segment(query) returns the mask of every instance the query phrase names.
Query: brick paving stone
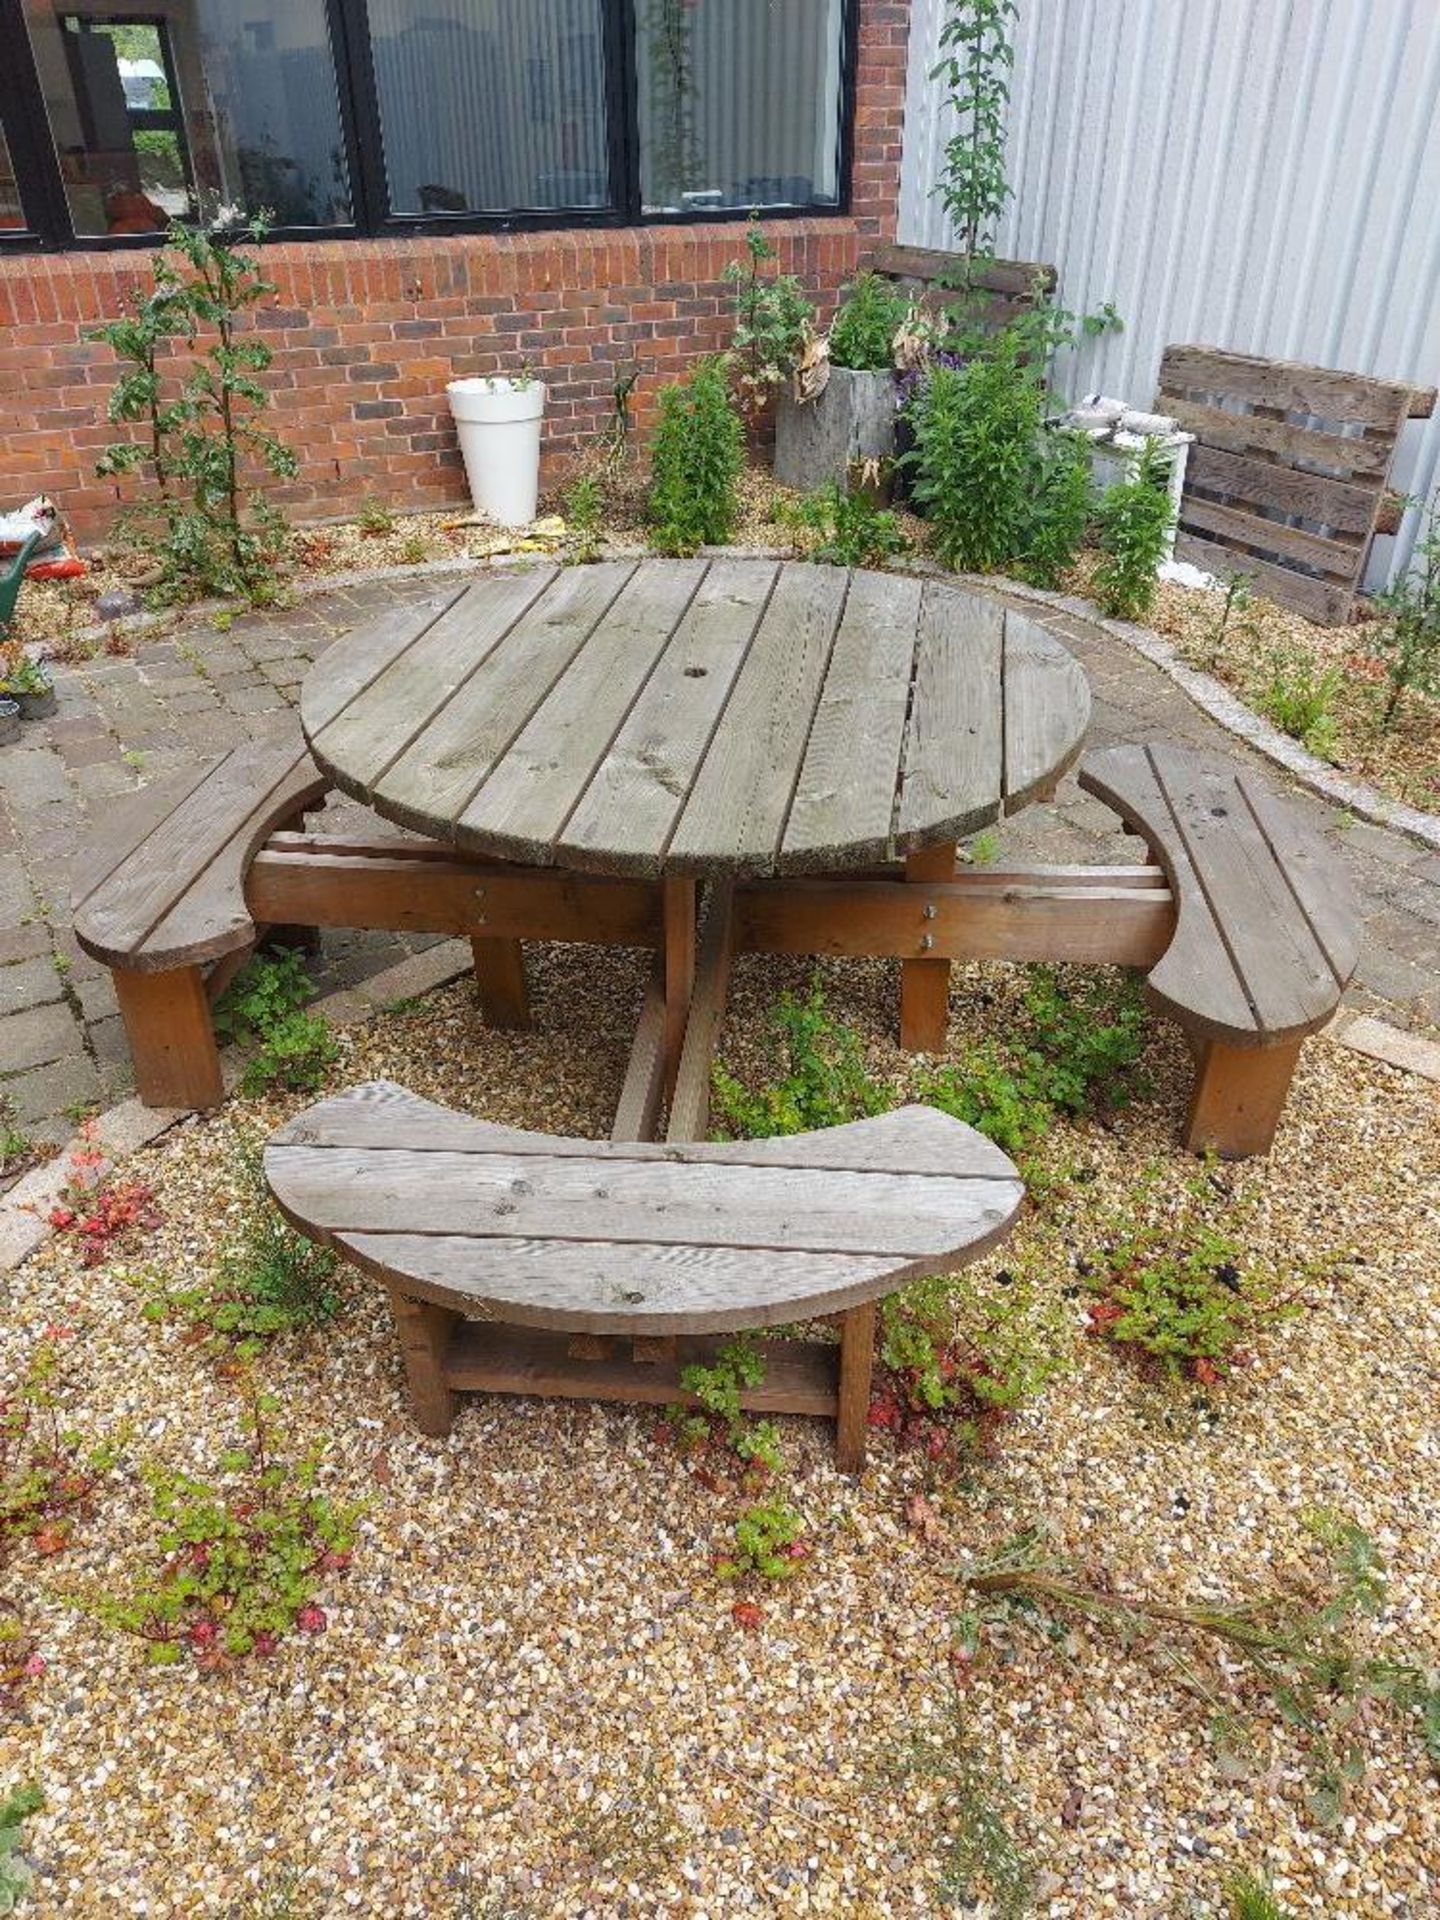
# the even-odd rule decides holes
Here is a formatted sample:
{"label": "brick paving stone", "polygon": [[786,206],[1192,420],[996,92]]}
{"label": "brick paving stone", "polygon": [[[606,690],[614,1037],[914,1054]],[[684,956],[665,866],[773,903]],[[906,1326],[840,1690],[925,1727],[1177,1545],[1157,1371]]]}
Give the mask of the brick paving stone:
{"label": "brick paving stone", "polygon": [[0,967],[0,1017],[64,999],[64,984],[48,951],[44,954]]}
{"label": "brick paving stone", "polygon": [[43,1137],[58,1145],[75,1134],[75,1121],[66,1108],[98,1101],[102,1095],[101,1075],[92,1057],[82,1048],[62,1058],[0,1081],[0,1089],[10,1101],[18,1123],[38,1141],[37,1127],[49,1124]]}
{"label": "brick paving stone", "polygon": [[0,928],[0,967],[51,952],[51,939],[48,927],[42,923]]}
{"label": "brick paving stone", "polygon": [[47,1064],[75,1051],[79,1037],[77,1020],[67,1003],[58,1003],[0,1016],[0,1074],[10,1074],[25,1068]]}

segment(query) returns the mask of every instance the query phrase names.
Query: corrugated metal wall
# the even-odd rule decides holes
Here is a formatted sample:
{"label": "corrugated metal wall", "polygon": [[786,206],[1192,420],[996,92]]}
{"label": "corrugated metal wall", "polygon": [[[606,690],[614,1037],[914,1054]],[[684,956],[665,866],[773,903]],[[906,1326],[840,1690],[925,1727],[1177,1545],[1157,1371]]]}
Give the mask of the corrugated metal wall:
{"label": "corrugated metal wall", "polygon": [[[1428,386],[1440,381],[1440,0],[1021,0],[1010,112],[1009,173],[1015,193],[996,248],[1002,256],[1055,263],[1065,304],[1082,311],[1112,299],[1126,322],[1124,332],[1088,345],[1058,372],[1072,393],[1097,388],[1149,405],[1164,344],[1190,342],[1320,363]],[[940,203],[931,194],[949,132],[940,85],[930,79],[946,0],[914,0],[900,222],[902,242],[941,247],[952,244]],[[1393,483],[1427,499],[1440,481],[1440,418],[1406,429]],[[1377,585],[1407,562],[1420,516],[1412,511],[1398,540],[1377,539],[1369,580]]]}

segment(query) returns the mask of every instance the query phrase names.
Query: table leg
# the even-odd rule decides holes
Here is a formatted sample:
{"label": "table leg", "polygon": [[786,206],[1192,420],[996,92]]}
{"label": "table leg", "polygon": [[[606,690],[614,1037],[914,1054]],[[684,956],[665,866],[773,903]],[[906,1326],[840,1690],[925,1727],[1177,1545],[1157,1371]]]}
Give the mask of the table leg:
{"label": "table leg", "polygon": [[663,908],[665,968],[665,1087],[667,1099],[674,1093],[682,1053],[694,983],[696,948],[697,882],[691,877],[667,877],[664,882]]}
{"label": "table leg", "polygon": [[837,1418],[836,1465],[843,1472],[852,1473],[862,1471],[865,1460],[878,1305],[872,1301],[846,1311],[841,1320],[841,1348]]}
{"label": "table leg", "polygon": [[[918,959],[902,961],[900,1044],[907,1051],[938,1052],[943,1050],[947,1035],[950,961]],[[918,883],[949,882],[955,873],[956,843],[950,842],[919,849],[906,856],[905,880]]]}
{"label": "table leg", "polygon": [[530,1027],[530,1016],[522,944],[518,939],[472,937],[471,944],[478,995],[485,1024],[494,1028],[521,1029]]}

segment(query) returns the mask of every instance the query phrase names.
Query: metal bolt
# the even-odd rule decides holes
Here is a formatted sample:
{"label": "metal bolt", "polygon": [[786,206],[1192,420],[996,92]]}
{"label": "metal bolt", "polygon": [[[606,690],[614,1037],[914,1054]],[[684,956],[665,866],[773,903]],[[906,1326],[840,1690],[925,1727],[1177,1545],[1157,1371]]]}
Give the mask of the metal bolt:
{"label": "metal bolt", "polygon": [[921,936],[919,944],[922,951],[927,951],[933,948],[934,944],[934,937],[928,933]]}
{"label": "metal bolt", "polygon": [[922,917],[927,920],[932,920],[937,917],[938,908],[932,903],[927,903],[922,910]]}

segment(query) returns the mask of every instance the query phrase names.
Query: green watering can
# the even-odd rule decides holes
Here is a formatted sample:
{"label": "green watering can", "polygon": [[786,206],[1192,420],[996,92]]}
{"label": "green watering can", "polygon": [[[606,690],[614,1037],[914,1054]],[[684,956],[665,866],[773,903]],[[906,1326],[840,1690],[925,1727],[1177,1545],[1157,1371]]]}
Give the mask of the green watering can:
{"label": "green watering can", "polygon": [[25,543],[16,556],[8,572],[0,577],[0,640],[4,637],[14,616],[19,594],[30,559],[45,538],[44,529],[36,531]]}

